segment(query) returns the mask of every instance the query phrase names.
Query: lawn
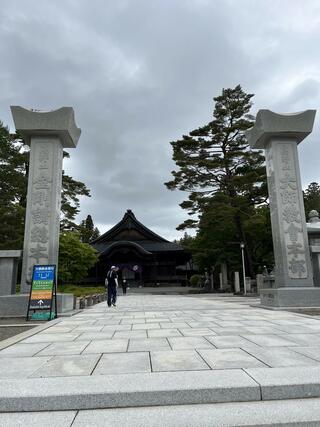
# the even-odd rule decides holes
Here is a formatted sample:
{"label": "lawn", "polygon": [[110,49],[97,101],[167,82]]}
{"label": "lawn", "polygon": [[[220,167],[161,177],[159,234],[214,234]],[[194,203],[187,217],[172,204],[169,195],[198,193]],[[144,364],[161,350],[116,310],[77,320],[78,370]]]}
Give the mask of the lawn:
{"label": "lawn", "polygon": [[58,285],[58,292],[61,293],[71,293],[78,297],[89,295],[97,294],[106,292],[106,288],[104,286],[92,287],[85,287],[73,285],[69,284],[71,285]]}

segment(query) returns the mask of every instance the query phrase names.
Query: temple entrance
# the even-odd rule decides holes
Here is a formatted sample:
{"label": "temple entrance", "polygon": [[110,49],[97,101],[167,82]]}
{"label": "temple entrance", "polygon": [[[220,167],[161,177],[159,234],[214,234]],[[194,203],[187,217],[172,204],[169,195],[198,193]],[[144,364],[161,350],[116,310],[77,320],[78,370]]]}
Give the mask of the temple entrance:
{"label": "temple entrance", "polygon": [[107,272],[112,265],[119,267],[119,278],[121,282],[124,278],[130,286],[135,286],[179,284],[184,284],[186,280],[185,274],[177,269],[177,267],[185,264],[192,257],[181,246],[176,243],[170,242],[161,237],[150,230],[138,221],[131,210],[128,210],[121,221],[110,230],[90,244],[99,252],[99,261],[96,268],[96,282],[100,282],[106,276]]}

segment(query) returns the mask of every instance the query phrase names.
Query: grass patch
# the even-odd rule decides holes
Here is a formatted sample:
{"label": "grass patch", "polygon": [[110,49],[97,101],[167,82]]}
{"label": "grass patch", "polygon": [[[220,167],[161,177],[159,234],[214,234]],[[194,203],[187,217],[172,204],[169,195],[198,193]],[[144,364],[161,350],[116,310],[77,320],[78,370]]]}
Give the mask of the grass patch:
{"label": "grass patch", "polygon": [[82,287],[74,285],[58,285],[58,292],[61,293],[71,293],[75,295],[77,297],[81,297],[83,296],[97,294],[106,292],[106,288],[104,286],[92,287]]}

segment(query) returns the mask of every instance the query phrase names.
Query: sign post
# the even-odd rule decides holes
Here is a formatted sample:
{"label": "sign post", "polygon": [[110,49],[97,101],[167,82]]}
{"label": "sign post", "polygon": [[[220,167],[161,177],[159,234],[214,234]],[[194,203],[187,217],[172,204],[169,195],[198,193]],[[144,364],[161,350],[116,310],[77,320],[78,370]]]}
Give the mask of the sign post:
{"label": "sign post", "polygon": [[[56,265],[34,265],[33,270],[27,314],[26,320],[29,320],[29,314],[32,309],[33,311],[32,318],[35,320],[50,320],[57,317],[57,307],[56,284]],[[54,314],[53,311],[53,297],[54,299]]]}

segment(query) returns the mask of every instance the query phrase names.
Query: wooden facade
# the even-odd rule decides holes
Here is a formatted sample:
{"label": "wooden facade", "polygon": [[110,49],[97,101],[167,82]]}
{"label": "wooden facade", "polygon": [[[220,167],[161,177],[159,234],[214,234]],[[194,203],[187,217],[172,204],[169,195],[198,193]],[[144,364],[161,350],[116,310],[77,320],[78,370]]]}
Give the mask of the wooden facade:
{"label": "wooden facade", "polygon": [[183,266],[190,260],[190,254],[185,251],[181,246],[165,239],[153,232],[138,221],[132,211],[128,210],[121,221],[108,231],[90,244],[99,252],[99,260],[96,270],[96,280],[99,281],[103,280],[109,268],[114,265],[119,267],[119,275],[120,279],[126,279],[131,286],[148,285],[172,283],[179,283],[183,284],[185,280],[185,274],[182,269],[176,267]]}

